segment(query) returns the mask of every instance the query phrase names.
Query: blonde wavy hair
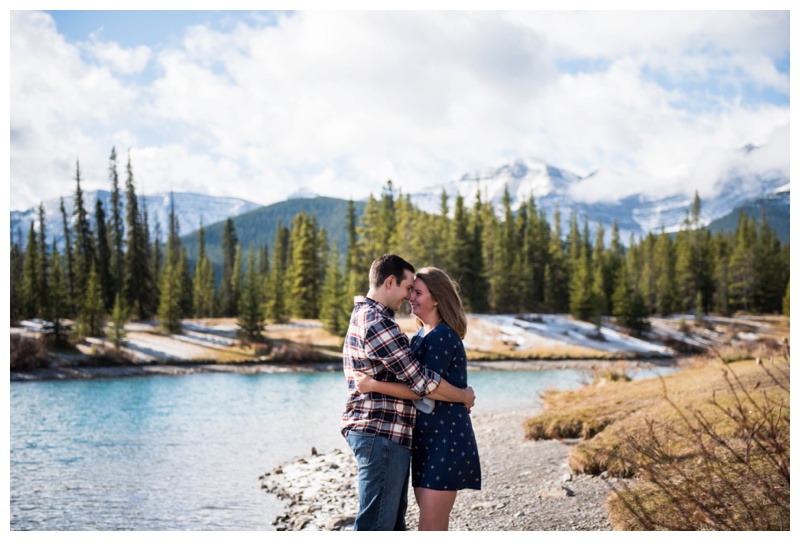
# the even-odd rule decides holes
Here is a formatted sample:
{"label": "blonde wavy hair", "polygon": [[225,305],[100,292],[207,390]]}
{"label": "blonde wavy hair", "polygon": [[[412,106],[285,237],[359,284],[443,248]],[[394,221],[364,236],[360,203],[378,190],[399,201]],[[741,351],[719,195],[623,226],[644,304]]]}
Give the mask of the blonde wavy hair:
{"label": "blonde wavy hair", "polygon": [[[435,267],[425,267],[418,270],[415,277],[423,281],[428,289],[433,300],[438,303],[437,309],[442,320],[456,332],[462,339],[466,336],[467,328],[467,317],[460,297],[458,284],[443,271]],[[421,320],[417,319],[418,328],[422,326]]]}

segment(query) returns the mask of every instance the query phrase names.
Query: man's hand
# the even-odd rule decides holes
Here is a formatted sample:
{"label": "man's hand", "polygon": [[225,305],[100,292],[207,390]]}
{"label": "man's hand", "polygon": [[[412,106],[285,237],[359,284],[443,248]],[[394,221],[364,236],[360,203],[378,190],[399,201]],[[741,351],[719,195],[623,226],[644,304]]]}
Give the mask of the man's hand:
{"label": "man's hand", "polygon": [[475,395],[474,391],[472,387],[468,386],[464,390],[467,394],[463,402],[466,407],[467,411],[471,413],[471,410],[474,405],[475,401]]}
{"label": "man's hand", "polygon": [[365,394],[374,390],[373,384],[375,383],[374,378],[362,372],[354,371],[353,374],[356,388],[360,393]]}

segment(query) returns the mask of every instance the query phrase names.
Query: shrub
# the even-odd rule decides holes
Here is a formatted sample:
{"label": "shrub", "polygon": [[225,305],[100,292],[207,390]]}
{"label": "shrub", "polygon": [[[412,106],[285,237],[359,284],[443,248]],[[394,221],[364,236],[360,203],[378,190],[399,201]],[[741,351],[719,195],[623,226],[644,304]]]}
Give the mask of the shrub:
{"label": "shrub", "polygon": [[15,371],[23,371],[36,369],[47,365],[47,347],[45,338],[41,337],[31,337],[18,334],[11,334],[10,341],[10,370]]}
{"label": "shrub", "polygon": [[665,394],[676,415],[673,420],[647,419],[646,431],[624,437],[628,458],[633,457],[633,469],[638,472],[639,483],[615,488],[609,502],[612,523],[616,529],[647,530],[790,530],[790,472],[789,359],[787,350],[784,359],[768,364],[757,361],[767,379],[745,383],[732,369],[723,372],[727,388],[719,396],[715,391],[704,407],[681,408]]}

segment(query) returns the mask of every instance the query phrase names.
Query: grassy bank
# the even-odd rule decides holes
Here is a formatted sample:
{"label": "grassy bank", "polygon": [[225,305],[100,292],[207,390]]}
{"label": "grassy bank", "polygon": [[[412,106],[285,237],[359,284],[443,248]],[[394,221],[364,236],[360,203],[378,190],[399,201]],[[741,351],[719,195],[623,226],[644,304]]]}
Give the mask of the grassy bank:
{"label": "grassy bank", "polygon": [[544,393],[542,414],[524,422],[526,437],[533,439],[583,438],[571,451],[569,465],[574,471],[597,475],[603,472],[628,479],[624,490],[615,490],[608,502],[611,520],[615,530],[789,530],[789,351],[775,352],[771,357],[727,362],[718,359],[662,378],[634,381],[609,374],[578,390]]}

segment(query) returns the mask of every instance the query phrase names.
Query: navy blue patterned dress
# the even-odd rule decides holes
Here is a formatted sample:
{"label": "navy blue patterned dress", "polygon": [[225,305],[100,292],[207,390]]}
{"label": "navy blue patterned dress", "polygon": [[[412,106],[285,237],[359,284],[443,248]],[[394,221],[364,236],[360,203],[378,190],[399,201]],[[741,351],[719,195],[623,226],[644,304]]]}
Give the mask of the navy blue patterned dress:
{"label": "navy blue patterned dress", "polygon": [[[435,409],[430,415],[418,411],[413,436],[412,463],[412,486],[446,491],[481,488],[481,471],[477,446],[469,414],[462,403],[436,401]],[[467,360],[463,342],[454,330],[444,323],[440,323],[425,336],[422,328],[412,337],[411,347],[420,363],[438,373],[452,385],[462,388],[467,387]]]}

